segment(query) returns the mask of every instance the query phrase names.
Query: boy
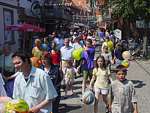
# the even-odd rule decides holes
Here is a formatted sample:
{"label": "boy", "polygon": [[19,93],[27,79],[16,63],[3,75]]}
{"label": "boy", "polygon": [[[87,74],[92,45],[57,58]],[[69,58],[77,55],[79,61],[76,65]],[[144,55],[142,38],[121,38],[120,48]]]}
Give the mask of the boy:
{"label": "boy", "polygon": [[111,88],[111,93],[110,91],[111,96],[110,103],[110,111],[113,113],[138,113],[137,100],[134,87],[132,82],[126,79],[127,69],[123,67],[125,66],[119,65],[116,70],[116,80],[112,83]]}

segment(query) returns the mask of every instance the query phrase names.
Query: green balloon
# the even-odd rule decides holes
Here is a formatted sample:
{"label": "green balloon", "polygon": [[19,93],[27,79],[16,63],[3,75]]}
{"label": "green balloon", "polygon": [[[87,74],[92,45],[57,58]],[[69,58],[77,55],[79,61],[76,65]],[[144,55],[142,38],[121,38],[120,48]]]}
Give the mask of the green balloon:
{"label": "green balloon", "polygon": [[77,48],[79,49],[75,49],[72,53],[72,55],[73,59],[78,60],[82,59],[81,58],[82,52],[83,52],[83,48]]}

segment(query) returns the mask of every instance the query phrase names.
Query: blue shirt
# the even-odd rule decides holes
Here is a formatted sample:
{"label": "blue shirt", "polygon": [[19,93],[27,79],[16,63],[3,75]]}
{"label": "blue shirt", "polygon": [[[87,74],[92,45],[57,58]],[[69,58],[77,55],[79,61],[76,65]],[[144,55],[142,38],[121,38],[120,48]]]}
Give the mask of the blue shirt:
{"label": "blue shirt", "polygon": [[94,60],[95,52],[95,48],[93,47],[89,48],[88,50],[84,50],[82,53],[82,61],[83,59],[82,65],[81,65],[83,70],[92,70],[94,67]]}
{"label": "blue shirt", "polygon": [[[45,100],[49,100],[53,99],[57,97],[57,93],[50,78],[47,73],[43,71],[44,70],[38,68],[32,67],[28,80],[26,82],[24,76],[22,72],[17,72],[17,76],[15,80],[14,87],[13,98],[18,99],[24,99],[28,104],[30,108],[39,104],[43,101]],[[48,102],[50,103],[43,108],[41,110],[39,113],[44,113],[41,111],[48,111],[45,113],[49,113],[52,112],[52,102]]]}

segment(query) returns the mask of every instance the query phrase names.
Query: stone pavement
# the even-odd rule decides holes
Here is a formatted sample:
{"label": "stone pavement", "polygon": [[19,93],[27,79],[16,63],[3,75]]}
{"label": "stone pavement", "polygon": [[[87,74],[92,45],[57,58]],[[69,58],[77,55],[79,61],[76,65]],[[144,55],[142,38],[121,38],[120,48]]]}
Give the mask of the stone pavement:
{"label": "stone pavement", "polygon": [[[93,105],[86,106],[86,108],[84,107],[82,102],[80,101],[81,97],[81,91],[82,85],[81,87],[82,81],[82,77],[77,77],[79,78],[75,79],[74,87],[75,95],[71,96],[70,96],[66,99],[62,99],[60,103],[60,113],[79,113],[77,112],[82,113],[86,113],[84,112],[88,113],[92,113],[93,111]],[[106,113],[103,111],[105,111],[104,107],[105,108],[103,103],[100,103],[99,105],[99,109],[101,112],[99,113]],[[64,93],[62,90],[62,97],[64,97]]]}
{"label": "stone pavement", "polygon": [[[135,86],[137,94],[138,100],[139,113],[150,113],[150,109],[149,104],[150,106],[150,97],[149,99],[150,92],[150,60],[146,61],[142,61],[137,60],[139,61],[132,61],[130,62],[130,66],[128,70],[128,74],[127,78],[133,82]],[[80,101],[81,93],[81,89],[82,77],[79,77],[79,78],[75,80],[75,85],[74,83],[75,91],[76,95],[70,97],[66,99],[62,99],[60,103],[60,113],[93,113],[93,105],[88,106],[88,107],[85,112],[84,109],[82,102]],[[99,113],[105,113],[104,105],[100,100],[99,107]],[[62,94],[63,95],[64,95],[63,91]]]}
{"label": "stone pavement", "polygon": [[128,77],[134,84],[136,89],[138,100],[139,113],[150,113],[150,106],[149,108],[150,102],[150,96],[149,98],[150,92],[150,60],[145,61],[141,60],[139,60],[135,61],[131,62],[131,63],[128,73]]}

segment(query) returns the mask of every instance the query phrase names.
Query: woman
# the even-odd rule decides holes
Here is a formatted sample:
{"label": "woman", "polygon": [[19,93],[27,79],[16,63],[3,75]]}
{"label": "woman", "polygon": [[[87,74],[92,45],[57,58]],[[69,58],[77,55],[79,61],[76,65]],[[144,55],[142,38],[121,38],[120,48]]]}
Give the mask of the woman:
{"label": "woman", "polygon": [[51,45],[52,50],[50,51],[50,55],[52,62],[53,66],[54,65],[60,66],[61,56],[60,51],[58,51],[56,47],[57,47],[56,43],[54,42],[52,42]]}
{"label": "woman", "polygon": [[[41,65],[41,60],[43,53],[41,47],[41,40],[40,39],[36,39],[35,42],[35,46],[32,50],[32,56],[34,57],[31,58],[32,62],[32,65],[34,65],[36,67],[40,67]],[[37,62],[35,64],[33,62]]]}
{"label": "woman", "polygon": [[61,84],[62,76],[58,66],[54,65],[53,65],[51,61],[52,61],[50,56],[47,52],[47,54],[44,54],[42,61],[43,65],[43,68],[46,73],[48,73],[48,74],[50,77],[56,90],[58,95],[54,101],[53,102],[53,106],[52,104],[53,108],[52,109],[53,113],[59,113],[58,109],[61,96],[60,87],[61,89]]}

